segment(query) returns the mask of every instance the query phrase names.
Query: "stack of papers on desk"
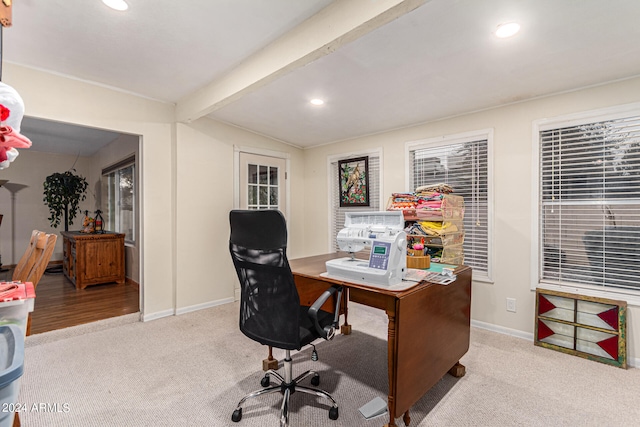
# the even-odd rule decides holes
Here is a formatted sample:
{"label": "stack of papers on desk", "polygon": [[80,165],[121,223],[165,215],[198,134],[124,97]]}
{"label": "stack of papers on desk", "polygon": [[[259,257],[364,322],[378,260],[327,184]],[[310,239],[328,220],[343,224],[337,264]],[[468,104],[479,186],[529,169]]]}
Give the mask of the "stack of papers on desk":
{"label": "stack of papers on desk", "polygon": [[428,272],[427,270],[408,268],[407,268],[405,276],[403,280],[407,281],[418,282],[423,281],[426,276]]}

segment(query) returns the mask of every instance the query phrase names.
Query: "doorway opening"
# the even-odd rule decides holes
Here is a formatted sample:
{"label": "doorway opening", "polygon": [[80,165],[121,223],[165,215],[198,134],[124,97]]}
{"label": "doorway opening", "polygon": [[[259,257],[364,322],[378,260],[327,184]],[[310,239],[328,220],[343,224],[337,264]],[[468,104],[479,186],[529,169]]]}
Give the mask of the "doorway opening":
{"label": "doorway opening", "polygon": [[[43,183],[50,174],[71,170],[85,178],[89,184],[84,199],[69,231],[81,230],[85,210],[92,217],[99,209],[105,218],[104,224],[113,227],[126,227],[126,230],[104,228],[105,230],[125,234],[125,284],[99,283],[78,290],[61,270],[50,269],[40,281],[36,290],[36,303],[32,318],[32,334],[142,311],[143,291],[141,268],[141,183],[141,136],[24,116],[20,132],[29,137],[33,143],[31,149],[23,150],[10,167],[0,172],[0,178],[9,182],[0,189],[0,212],[3,216],[3,223],[0,229],[0,250],[3,266],[9,269],[0,278],[6,280],[11,279],[12,269],[28,245],[32,230],[36,229],[57,234],[65,227],[51,228],[49,208],[43,203]],[[117,179],[128,180],[122,184],[112,181],[110,186],[104,185],[106,169],[108,175],[124,160],[128,161],[129,170],[136,174],[118,174]],[[62,265],[64,261],[63,240],[60,235],[49,266]],[[110,192],[118,186],[118,200],[109,202]],[[118,214],[117,221],[109,217]],[[86,262],[100,262],[94,259]]]}

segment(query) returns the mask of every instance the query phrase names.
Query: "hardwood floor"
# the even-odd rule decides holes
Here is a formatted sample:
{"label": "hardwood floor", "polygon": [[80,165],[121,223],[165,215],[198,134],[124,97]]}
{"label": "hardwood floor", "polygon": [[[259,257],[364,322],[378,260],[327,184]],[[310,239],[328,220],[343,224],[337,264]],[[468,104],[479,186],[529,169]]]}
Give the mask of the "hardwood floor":
{"label": "hardwood floor", "polygon": [[36,288],[35,308],[32,314],[31,335],[127,314],[139,312],[139,290],[135,285],[114,283],[89,286],[82,290],[76,290],[73,284],[61,273],[45,273]]}

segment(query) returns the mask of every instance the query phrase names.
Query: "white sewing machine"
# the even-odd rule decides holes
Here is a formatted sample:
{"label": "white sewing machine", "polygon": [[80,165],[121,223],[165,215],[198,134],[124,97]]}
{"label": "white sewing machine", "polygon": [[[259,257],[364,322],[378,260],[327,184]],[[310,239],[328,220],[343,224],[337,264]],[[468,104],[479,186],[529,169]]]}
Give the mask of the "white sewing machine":
{"label": "white sewing machine", "polygon": [[[352,256],[326,261],[327,276],[386,286],[396,285],[402,281],[406,268],[406,234],[404,230],[404,218],[401,211],[387,211],[383,212],[360,212],[346,213],[345,226],[338,234],[337,242],[341,250],[350,252]],[[370,247],[369,261],[355,258],[355,253],[364,249]]]}

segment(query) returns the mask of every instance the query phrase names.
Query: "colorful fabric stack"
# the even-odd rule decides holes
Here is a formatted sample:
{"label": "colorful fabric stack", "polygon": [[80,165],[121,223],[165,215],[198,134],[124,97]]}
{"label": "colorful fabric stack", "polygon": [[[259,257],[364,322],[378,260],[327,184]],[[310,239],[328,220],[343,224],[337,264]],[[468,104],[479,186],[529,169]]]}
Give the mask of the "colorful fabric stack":
{"label": "colorful fabric stack", "polygon": [[417,200],[416,209],[425,210],[440,210],[442,204],[443,194],[438,192],[431,192],[427,193],[423,193],[416,196]]}
{"label": "colorful fabric stack", "polygon": [[392,193],[389,203],[386,210],[404,210],[415,209],[417,204],[417,199],[414,193]]}
{"label": "colorful fabric stack", "polygon": [[460,229],[456,223],[445,221],[417,221],[412,224],[405,230],[408,234],[430,236],[440,236],[444,234],[459,233]]}
{"label": "colorful fabric stack", "polygon": [[435,193],[450,194],[454,192],[453,188],[447,184],[443,183],[439,183],[437,184],[433,184],[421,186],[416,189],[416,195],[420,196],[424,193],[428,194],[429,193]]}
{"label": "colorful fabric stack", "polygon": [[417,242],[424,244],[423,253],[430,255],[432,261],[458,265],[464,263],[464,226],[463,222],[464,214],[464,197],[451,194],[454,189],[446,184],[436,184],[419,187],[414,193],[393,193],[388,202],[387,210],[402,210],[405,218],[406,224],[407,241],[410,247]]}

